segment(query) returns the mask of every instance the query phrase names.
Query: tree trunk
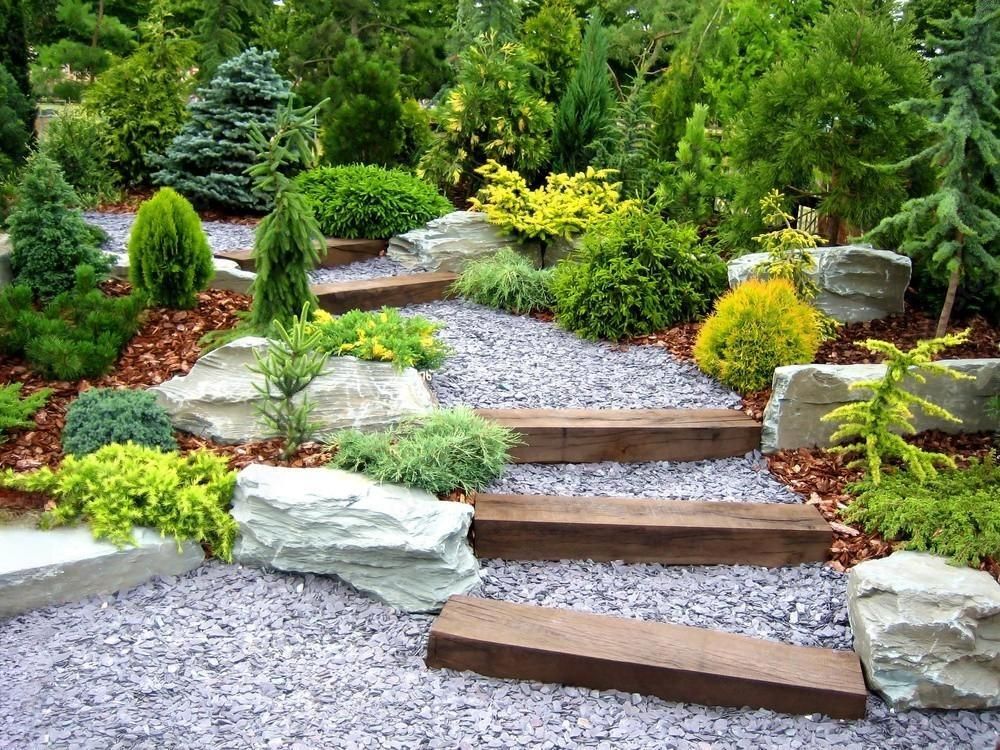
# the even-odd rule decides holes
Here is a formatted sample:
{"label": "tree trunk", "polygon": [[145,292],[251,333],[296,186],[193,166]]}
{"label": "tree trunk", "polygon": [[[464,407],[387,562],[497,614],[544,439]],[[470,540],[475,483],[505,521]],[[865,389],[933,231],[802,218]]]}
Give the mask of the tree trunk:
{"label": "tree trunk", "polygon": [[91,48],[97,48],[100,37],[100,32],[104,14],[104,0],[99,0],[98,4],[97,15],[91,43]]}
{"label": "tree trunk", "polygon": [[961,274],[961,263],[959,257],[959,262],[955,267],[951,274],[945,298],[937,325],[935,336],[940,337],[946,334],[954,305]]}

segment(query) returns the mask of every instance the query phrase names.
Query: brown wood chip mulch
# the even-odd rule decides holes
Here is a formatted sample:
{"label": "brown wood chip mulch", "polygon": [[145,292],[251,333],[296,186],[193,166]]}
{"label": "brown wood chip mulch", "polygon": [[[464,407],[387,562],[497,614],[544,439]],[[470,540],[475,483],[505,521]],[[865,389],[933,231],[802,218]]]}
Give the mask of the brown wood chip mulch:
{"label": "brown wood chip mulch", "polygon": [[[112,214],[135,213],[141,204],[153,196],[156,191],[151,188],[143,188],[139,189],[131,189],[117,201],[113,203],[102,204],[95,210]],[[217,221],[256,227],[262,216],[253,214],[234,214],[220,209],[199,209],[198,214],[202,221]]]}

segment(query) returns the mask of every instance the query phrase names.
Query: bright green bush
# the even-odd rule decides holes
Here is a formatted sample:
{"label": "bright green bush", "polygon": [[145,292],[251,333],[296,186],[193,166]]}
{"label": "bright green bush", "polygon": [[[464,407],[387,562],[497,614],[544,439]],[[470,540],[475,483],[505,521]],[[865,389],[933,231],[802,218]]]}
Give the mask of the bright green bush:
{"label": "bright green bush", "polygon": [[320,350],[335,355],[353,356],[363,360],[393,362],[397,368],[413,367],[420,370],[435,369],[441,365],[448,353],[447,347],[435,337],[440,325],[418,316],[404,317],[396,308],[383,308],[379,311],[364,311],[354,310],[334,318],[321,310],[314,315],[314,325],[319,334],[317,345]]}
{"label": "bright green bush", "polygon": [[66,455],[82,456],[94,452],[107,445],[131,443],[165,451],[177,450],[170,420],[165,410],[158,404],[155,395],[148,391],[106,388],[93,388],[82,393],[68,408],[62,436],[62,448]]}
{"label": "bright green bush", "polygon": [[973,461],[967,469],[942,471],[924,480],[909,472],[886,474],[878,485],[869,478],[848,488],[856,497],[843,514],[846,520],[859,523],[870,532],[876,532],[889,539],[902,540],[905,548],[930,552],[951,557],[956,564],[977,566],[985,557],[1000,558],[1000,470],[995,453],[982,461]]}
{"label": "bright green bush", "polygon": [[325,236],[347,238],[388,238],[414,229],[453,210],[452,205],[429,184],[404,171],[364,165],[317,168],[301,174],[295,183],[306,197]]}
{"label": "bright green bush", "polygon": [[76,196],[65,180],[57,164],[43,154],[37,154],[30,159],[20,187],[18,201],[8,220],[12,250],[10,258],[15,284],[27,286],[36,297],[47,299],[72,288],[77,266],[86,263],[101,273],[109,267],[109,259],[93,244],[93,237],[78,209]]}
{"label": "bright green bush", "polygon": [[524,256],[509,248],[504,248],[494,255],[474,261],[466,266],[452,287],[454,292],[477,303],[518,314],[526,314],[538,310],[551,310],[556,302],[552,290],[552,269],[538,269]]}
{"label": "bright green bush", "polygon": [[724,384],[742,393],[757,391],[770,386],[775,368],[782,366],[812,362],[821,340],[818,318],[812,307],[798,298],[791,283],[781,278],[768,281],[750,280],[738,286],[718,300],[715,311],[706,321],[699,332],[694,349],[694,358],[701,370]]}
{"label": "bright green bush", "polygon": [[162,188],[152,198],[141,205],[132,228],[128,248],[130,266],[129,271],[130,280],[137,291],[147,296],[153,305],[179,309],[193,308],[197,302],[197,292],[206,288],[214,273],[212,253],[197,213],[186,199],[170,188]]}
{"label": "bright green bush", "polygon": [[229,470],[225,459],[205,451],[197,451],[184,456],[144,446],[115,444],[81,457],[67,456],[56,471],[46,467],[27,473],[16,473],[9,469],[0,472],[0,487],[50,494],[57,503],[56,508],[44,514],[40,522],[44,529],[84,521],[88,523],[95,538],[104,539],[120,547],[135,543],[132,531],[133,526],[150,526],[177,540],[178,546],[185,540],[207,543],[218,557],[230,561],[238,525],[228,512],[237,475]]}
{"label": "bright green bush", "polygon": [[97,287],[96,276],[92,267],[82,264],[77,270],[75,288],[57,296],[41,310],[35,309],[31,288],[19,285],[7,287],[0,294],[0,350],[26,359],[33,369],[45,377],[65,381],[71,381],[103,375],[115,362],[122,347],[137,332],[144,303],[142,297],[135,294],[123,297],[108,297]]}
{"label": "bright green bush", "polygon": [[22,398],[21,393],[24,384],[19,382],[0,386],[0,444],[5,440],[5,433],[10,430],[33,427],[35,423],[31,417],[44,405],[53,390],[47,388],[39,389],[28,396]]}
{"label": "bright green bush", "polygon": [[[957,423],[962,421],[944,408],[906,390],[902,383],[907,379],[920,383],[926,382],[925,373],[960,380],[975,380],[972,376],[933,362],[933,357],[946,348],[965,342],[970,334],[966,331],[920,342],[905,353],[889,342],[870,339],[861,343],[870,352],[884,354],[886,371],[881,379],[855,382],[850,385],[850,390],[871,390],[870,399],[843,404],[822,417],[823,421],[839,422],[839,426],[830,439],[834,453],[854,453],[863,456],[848,465],[866,467],[872,484],[879,484],[882,476],[881,467],[889,458],[903,461],[919,482],[936,474],[936,464],[955,469],[954,460],[942,453],[929,452],[908,443],[897,433],[914,434],[912,407],[917,407],[935,419]],[[844,445],[835,445],[846,439],[854,441]]]}
{"label": "bright green bush", "polygon": [[112,144],[109,125],[101,116],[78,107],[65,109],[47,125],[39,145],[39,151],[58,164],[66,180],[76,193],[83,207],[92,207],[117,197],[119,178],[112,164]]}
{"label": "bright green bush", "polygon": [[460,490],[468,492],[483,488],[500,475],[509,457],[509,451],[517,442],[516,436],[508,429],[480,417],[467,407],[435,411],[427,415],[411,419],[386,432],[370,433],[348,430],[335,434],[332,443],[338,448],[331,464],[336,467],[364,473],[381,482],[400,484],[439,494]]}
{"label": "bright green bush", "polygon": [[553,277],[557,322],[563,327],[588,338],[614,340],[655,331],[677,323],[694,320],[706,312],[726,281],[726,266],[719,257],[701,243],[695,226],[664,221],[658,214],[630,207],[595,225],[584,235],[581,249],[575,256],[558,264]]}

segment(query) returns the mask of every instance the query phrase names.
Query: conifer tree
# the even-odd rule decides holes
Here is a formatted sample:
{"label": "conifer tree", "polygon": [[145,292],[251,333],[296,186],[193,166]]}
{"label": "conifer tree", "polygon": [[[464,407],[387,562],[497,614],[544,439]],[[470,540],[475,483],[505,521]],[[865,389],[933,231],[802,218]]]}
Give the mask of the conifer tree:
{"label": "conifer tree", "polygon": [[328,117],[324,117],[322,139],[324,159],[331,164],[345,164],[360,163],[388,166],[396,161],[403,144],[402,104],[398,93],[399,71],[390,60],[366,54],[358,40],[352,36],[334,62],[331,78],[327,81],[326,94],[330,101]]}
{"label": "conifer tree", "polygon": [[22,94],[29,98],[31,93],[28,71],[29,65],[29,55],[26,32],[23,0],[0,0],[0,67],[4,67],[17,83]]}
{"label": "conifer tree", "polygon": [[571,174],[584,169],[593,161],[601,137],[608,126],[614,98],[614,92],[608,62],[608,50],[609,38],[600,13],[595,12],[588,21],[583,40],[580,60],[558,106],[553,129],[553,170]]}
{"label": "conifer tree", "polygon": [[279,53],[251,48],[222,64],[211,82],[198,90],[195,100],[188,107],[190,118],[170,144],[160,170],[153,175],[157,184],[170,186],[196,203],[254,210],[266,209],[269,205],[269,196],[257,189],[246,170],[254,163],[255,153],[250,134],[257,127],[267,139],[273,133],[278,108],[289,96],[291,85],[277,73],[273,65]]}
{"label": "conifer tree", "polygon": [[31,119],[33,107],[18,86],[17,82],[0,63],[0,177],[5,176],[21,163],[27,154],[30,141],[30,133],[25,122]]}
{"label": "conifer tree", "polygon": [[249,170],[259,194],[267,196],[274,209],[257,226],[253,253],[257,275],[250,290],[253,301],[248,323],[255,332],[267,334],[276,320],[288,328],[306,304],[314,310],[319,308],[309,285],[308,271],[318,264],[325,240],[307,201],[287,174],[289,170],[308,169],[315,165],[316,114],[324,102],[311,108],[293,109],[290,104],[280,105],[269,137],[256,123],[250,128],[252,142],[258,153],[258,160]]}
{"label": "conifer tree", "polygon": [[581,45],[581,23],[571,0],[544,0],[537,13],[524,23],[523,43],[533,62],[539,69],[539,89],[551,101],[557,101],[561,96],[579,57]]}
{"label": "conifer tree", "polygon": [[264,16],[269,7],[274,4],[268,0],[200,0],[201,16],[194,24],[194,36],[199,48],[199,78],[204,81],[210,81],[223,62],[238,55],[245,48],[253,24]]}
{"label": "conifer tree", "polygon": [[458,0],[456,15],[448,36],[448,49],[454,55],[459,55],[467,48],[475,43],[477,38],[485,34],[492,34],[496,40],[502,43],[514,41],[518,38],[521,25],[521,7],[517,0]]}
{"label": "conifer tree", "polygon": [[971,17],[955,13],[949,21],[932,23],[938,31],[929,35],[927,46],[938,51],[931,61],[938,98],[912,100],[908,106],[927,112],[933,143],[919,153],[894,165],[894,169],[903,169],[917,162],[929,162],[938,172],[937,189],[929,195],[907,201],[896,215],[887,218],[868,235],[877,242],[895,230],[902,230],[903,241],[899,248],[948,285],[935,335],[945,335],[960,285],[967,279],[977,282],[992,292],[993,299],[1000,301],[1000,150],[1000,108],[997,101],[1000,88],[1000,8],[979,0]]}
{"label": "conifer tree", "polygon": [[674,161],[667,164],[667,175],[660,188],[660,195],[664,202],[664,208],[672,218],[681,221],[690,221],[700,224],[705,224],[714,213],[718,179],[718,162],[713,143],[709,139],[706,124],[708,109],[707,105],[697,104],[687,122],[684,135],[678,145]]}

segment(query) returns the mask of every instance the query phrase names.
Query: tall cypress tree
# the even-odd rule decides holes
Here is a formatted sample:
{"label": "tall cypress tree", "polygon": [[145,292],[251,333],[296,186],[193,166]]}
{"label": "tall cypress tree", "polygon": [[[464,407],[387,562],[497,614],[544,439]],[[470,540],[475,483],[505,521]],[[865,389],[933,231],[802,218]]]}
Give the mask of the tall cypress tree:
{"label": "tall cypress tree", "polygon": [[968,17],[957,12],[946,22],[933,22],[936,31],[929,35],[927,46],[939,52],[931,61],[935,86],[941,98],[910,100],[909,106],[929,113],[929,127],[934,137],[932,144],[919,153],[892,166],[901,170],[917,162],[928,162],[938,170],[937,190],[929,195],[906,201],[899,213],[882,221],[868,236],[877,241],[901,230],[904,237],[899,249],[922,264],[941,281],[947,280],[947,289],[935,335],[945,334],[960,286],[965,278],[984,286],[1000,301],[1000,138],[1000,112],[997,95],[1000,79],[1000,9],[987,9],[987,1],[978,0],[974,14]]}
{"label": "tall cypress tree", "polygon": [[592,161],[598,148],[598,143],[609,123],[614,93],[608,62],[609,36],[600,13],[595,11],[588,22],[584,36],[580,60],[560,102],[556,114],[553,131],[553,171],[574,173],[583,169]]}

